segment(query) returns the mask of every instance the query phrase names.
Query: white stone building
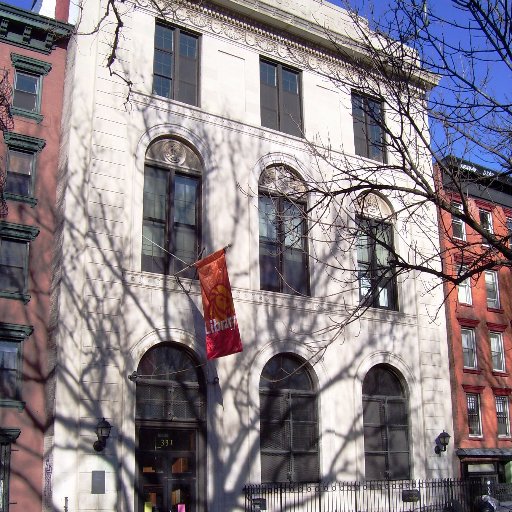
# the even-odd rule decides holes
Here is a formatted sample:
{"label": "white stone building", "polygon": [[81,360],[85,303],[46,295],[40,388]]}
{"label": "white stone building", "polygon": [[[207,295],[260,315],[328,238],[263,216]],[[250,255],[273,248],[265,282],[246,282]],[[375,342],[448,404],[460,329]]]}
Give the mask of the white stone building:
{"label": "white stone building", "polygon": [[[330,48],[325,26],[349,43],[355,32],[345,11],[321,0],[219,0],[204,2],[169,1],[159,12],[143,0],[123,4],[123,23],[114,70],[132,82],[130,97],[127,85],[105,66],[115,24],[104,24],[99,33],[77,36],[71,46],[67,81],[65,139],[62,144],[61,236],[59,278],[54,295],[55,342],[58,348],[54,436],[48,439],[48,492],[55,510],[181,511],[214,512],[242,510],[244,484],[274,481],[327,481],[373,478],[427,478],[452,476],[451,458],[434,454],[434,439],[443,430],[452,431],[448,363],[441,287],[422,295],[418,278],[390,279],[371,300],[371,308],[335,336],[336,328],[350,317],[372,279],[376,248],[369,245],[358,257],[355,247],[327,241],[327,231],[315,218],[335,225],[340,218],[354,229],[353,205],[313,212],[305,222],[300,211],[314,204],[315,198],[302,192],[306,185],[332,175],[332,167],[311,149],[329,140],[333,160],[358,159],[369,166],[384,159],[383,150],[366,130],[365,107],[378,105],[385,120],[386,104],[329,79],[333,69],[344,69]],[[228,245],[227,260],[244,351],[206,363],[200,287],[190,272],[168,276],[184,266],[167,251],[188,262]],[[371,227],[379,215],[387,218],[380,236],[393,238],[398,251],[405,250],[407,237],[422,244],[422,233],[408,226],[404,235],[402,214],[394,212],[394,199],[373,197],[360,221]],[[98,23],[104,8],[95,0],[85,3],[79,33],[84,34]],[[103,416],[114,427],[103,451],[94,451],[96,425]],[[367,271],[357,287],[342,267]],[[375,436],[384,430],[395,435]]]}

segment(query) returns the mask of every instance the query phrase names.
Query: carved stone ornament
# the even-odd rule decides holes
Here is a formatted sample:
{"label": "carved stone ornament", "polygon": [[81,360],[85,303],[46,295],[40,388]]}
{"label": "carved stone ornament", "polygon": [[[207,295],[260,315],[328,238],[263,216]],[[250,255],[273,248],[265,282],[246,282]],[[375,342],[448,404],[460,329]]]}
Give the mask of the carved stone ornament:
{"label": "carved stone ornament", "polygon": [[196,154],[187,146],[178,140],[168,138],[154,142],[149,148],[147,152],[147,158],[161,162],[168,165],[184,167],[198,171],[202,170],[201,169],[200,161]]}
{"label": "carved stone ornament", "polygon": [[[259,51],[278,55],[294,63],[299,66],[321,72],[329,67],[333,76],[341,73],[342,69],[350,65],[333,54],[326,53],[322,47],[298,38],[294,40],[287,33],[261,26],[250,19],[204,1],[197,3],[180,0],[176,7],[168,1],[164,4],[170,11],[165,10],[165,17],[170,21],[174,21],[194,27],[204,32],[208,32],[223,36],[236,41],[244,40],[249,46],[254,47]],[[348,38],[338,41],[338,44],[352,46],[353,42]],[[146,0],[138,0],[138,5],[143,6]]]}
{"label": "carved stone ornament", "polygon": [[307,190],[305,185],[301,179],[290,169],[283,165],[276,165],[265,169],[260,176],[259,185],[262,188],[287,196],[302,196],[306,194]]}
{"label": "carved stone ornament", "polygon": [[390,217],[393,214],[389,207],[382,198],[374,194],[369,193],[359,197],[356,201],[356,209],[358,214],[362,214],[366,217],[378,218],[381,219]]}

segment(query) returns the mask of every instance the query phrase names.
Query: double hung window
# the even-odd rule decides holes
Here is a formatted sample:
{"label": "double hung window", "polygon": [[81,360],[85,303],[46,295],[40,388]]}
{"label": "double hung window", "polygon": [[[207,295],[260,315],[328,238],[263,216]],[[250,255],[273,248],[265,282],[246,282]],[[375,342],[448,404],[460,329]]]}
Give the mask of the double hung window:
{"label": "double hung window", "polygon": [[0,322],[0,406],[5,407],[11,406],[22,409],[24,405],[21,392],[22,380],[22,356],[24,340],[32,333],[33,329],[31,326],[12,324]]}
{"label": "double hung window", "polygon": [[503,372],[505,371],[505,361],[503,343],[502,332],[490,332],[490,339],[492,362],[492,368],[494,371]]}
{"label": "double hung window", "polygon": [[309,364],[290,354],[279,354],[268,361],[261,374],[259,390],[260,394],[260,428],[261,482],[319,482],[319,451],[317,395]]}
{"label": "double hung window", "polygon": [[303,132],[302,121],[300,72],[291,68],[260,58],[260,88],[261,122],[263,126],[301,137]]}
{"label": "double hung window", "polygon": [[[292,294],[309,295],[309,274],[308,267],[306,205],[302,202],[305,198],[303,186],[299,179],[293,175],[290,170],[283,166],[277,166],[266,169],[260,178],[259,203],[259,238],[260,286],[262,290],[274,291]],[[284,180],[286,187],[279,186]]]}
{"label": "double hung window", "polygon": [[38,228],[10,223],[4,222],[0,222],[0,297],[18,299],[27,302],[31,298],[28,294],[28,264],[29,242],[35,239],[39,232]]}
{"label": "double hung window", "polygon": [[493,232],[492,213],[489,211],[484,209],[480,209],[479,212],[479,216],[480,224],[483,230],[490,234],[493,234]]}
{"label": "double hung window", "polygon": [[385,162],[386,158],[385,146],[383,110],[381,101],[353,92],[352,95],[352,108],[355,150],[356,155],[362,156],[367,158],[381,162]]}
{"label": "double hung window", "polygon": [[475,331],[472,329],[466,329],[462,328],[461,331],[463,358],[464,368],[473,369],[477,369],[477,355],[475,337]]}
{"label": "double hung window", "polygon": [[394,265],[390,262],[393,248],[393,240],[392,225],[378,219],[372,219],[361,217],[356,218],[358,231],[357,242],[357,253],[359,288],[359,297],[362,304],[373,307],[397,310],[397,305],[396,279]]}
{"label": "double hung window", "polygon": [[495,396],[496,405],[497,429],[498,437],[510,437],[510,428],[509,405],[509,400],[507,396]]}
{"label": "double hung window", "polygon": [[[459,303],[468,305],[472,304],[471,279],[467,278],[459,284],[457,288],[458,294],[458,299]],[[457,275],[462,275],[468,270],[463,266],[459,266],[458,269]]]}
{"label": "double hung window", "polygon": [[497,271],[489,270],[484,273],[485,280],[486,292],[487,307],[493,309],[499,309],[500,307],[499,289],[498,282],[498,275]]}
{"label": "double hung window", "polygon": [[482,434],[481,416],[480,409],[480,395],[472,393],[466,393],[467,405],[468,427],[469,437],[480,437]]}
{"label": "double hung window", "polygon": [[[456,238],[458,240],[466,240],[466,226],[465,222],[454,215],[452,215],[452,230],[453,238]],[[462,213],[462,204],[458,203],[452,203],[453,208],[454,208]]]}
{"label": "double hung window", "polygon": [[[200,231],[201,166],[198,158],[192,150],[179,141],[164,138],[151,146],[147,153],[144,180],[142,243],[142,253],[141,270],[163,274],[172,274],[183,269],[198,259],[201,229]],[[193,277],[195,273],[192,267],[179,274],[184,277]]]}
{"label": "double hung window", "polygon": [[192,105],[199,105],[198,85],[199,81],[199,37],[182,29],[161,23],[157,23],[155,27],[154,71],[153,84],[153,94],[176,100]]}
{"label": "double hung window", "polygon": [[5,132],[4,137],[7,147],[7,179],[5,187],[6,198],[30,203],[31,205],[35,205],[37,201],[34,198],[34,185],[37,157],[38,152],[44,148],[45,144],[45,140],[11,132]]}
{"label": "double hung window", "polygon": [[25,56],[12,53],[11,59],[14,69],[14,81],[12,107],[13,114],[32,118],[39,122],[42,120],[41,109],[41,100],[43,77],[48,74],[51,69],[51,64]]}

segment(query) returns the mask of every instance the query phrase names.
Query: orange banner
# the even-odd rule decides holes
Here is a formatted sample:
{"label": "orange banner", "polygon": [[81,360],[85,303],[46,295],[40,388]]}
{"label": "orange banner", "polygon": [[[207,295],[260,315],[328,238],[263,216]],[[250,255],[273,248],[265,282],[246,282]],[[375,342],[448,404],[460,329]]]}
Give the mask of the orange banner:
{"label": "orange banner", "polygon": [[204,316],[206,336],[207,360],[240,352],[243,350],[241,342],[226,264],[224,248],[195,263],[199,276],[201,287]]}

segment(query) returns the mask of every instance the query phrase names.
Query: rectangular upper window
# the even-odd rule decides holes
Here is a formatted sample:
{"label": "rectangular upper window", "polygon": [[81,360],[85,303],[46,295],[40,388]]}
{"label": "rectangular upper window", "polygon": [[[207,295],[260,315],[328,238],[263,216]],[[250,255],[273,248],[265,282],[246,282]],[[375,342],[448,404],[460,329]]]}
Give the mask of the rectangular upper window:
{"label": "rectangular upper window", "polygon": [[[465,224],[459,217],[452,216],[452,232],[453,238],[461,240],[466,240],[466,235]],[[452,203],[452,207],[458,210],[462,213],[463,209],[462,204],[454,202]]]}
{"label": "rectangular upper window", "polygon": [[21,400],[22,372],[22,352],[24,340],[33,332],[33,328],[29,326],[14,324],[0,322],[0,407],[15,407],[22,409],[24,404]]}
{"label": "rectangular upper window", "polygon": [[382,162],[386,161],[384,130],[384,124],[382,102],[352,91],[352,108],[355,152],[357,155]]}
{"label": "rectangular upper window", "polygon": [[512,218],[507,218],[506,221],[507,233],[508,238],[509,236],[508,243],[511,248],[512,246]]}
{"label": "rectangular upper window", "polygon": [[505,372],[505,361],[503,343],[502,332],[490,332],[490,339],[492,362],[492,367],[494,371]]}
{"label": "rectangular upper window", "polygon": [[260,59],[260,96],[261,122],[262,126],[300,137],[303,135],[300,75],[299,71],[271,61]]}
{"label": "rectangular upper window", "polygon": [[[458,297],[459,303],[468,305],[472,304],[471,279],[467,278],[458,285],[457,289],[458,293]],[[461,275],[465,273],[467,269],[463,266],[459,266],[457,275]]]}
{"label": "rectangular upper window", "polygon": [[6,199],[28,202],[33,206],[38,202],[34,197],[34,183],[37,159],[38,152],[46,145],[44,140],[12,132],[6,132],[4,137],[7,148],[7,179],[5,187]]}
{"label": "rectangular upper window", "polygon": [[154,59],[153,94],[176,100],[192,105],[199,105],[198,87],[199,81],[199,37],[182,29],[157,22],[155,27],[154,50]]}
{"label": "rectangular upper window", "polygon": [[392,225],[377,219],[370,219],[359,217],[355,220],[358,224],[357,251],[359,290],[359,296],[361,303],[373,307],[397,310],[397,297],[395,268],[390,262],[393,245]]}
{"label": "rectangular upper window", "polygon": [[510,437],[510,428],[509,405],[509,400],[507,396],[495,396],[496,404],[497,429],[498,437]]}
{"label": "rectangular upper window", "polygon": [[480,209],[479,212],[479,218],[481,227],[489,234],[493,234],[493,232],[492,213],[489,211],[484,209]]}
{"label": "rectangular upper window", "polygon": [[470,437],[480,437],[482,434],[481,418],[480,409],[480,398],[478,394],[466,393],[467,403],[468,429]]}
{"label": "rectangular upper window", "polygon": [[43,77],[48,74],[51,69],[51,64],[46,62],[13,53],[11,59],[14,69],[13,97],[12,102],[12,110],[13,114],[27,117],[34,119],[38,122],[42,120],[41,109],[41,98]]}
{"label": "rectangular upper window", "polygon": [[0,297],[18,299],[27,302],[31,298],[28,294],[28,261],[29,245],[30,241],[34,240],[39,232],[38,228],[4,222],[0,222]]}
{"label": "rectangular upper window", "polygon": [[498,309],[500,308],[499,288],[498,283],[498,275],[497,271],[489,270],[484,273],[485,277],[485,281],[487,302],[487,308]]}
{"label": "rectangular upper window", "polygon": [[473,329],[461,329],[461,335],[463,356],[463,360],[464,368],[475,369],[477,368],[477,357],[475,337],[475,333]]}

